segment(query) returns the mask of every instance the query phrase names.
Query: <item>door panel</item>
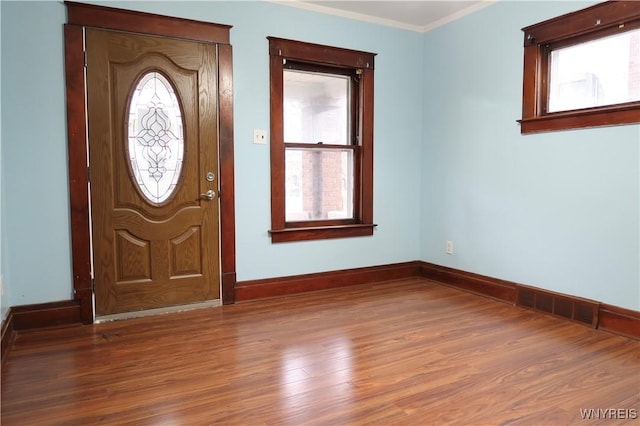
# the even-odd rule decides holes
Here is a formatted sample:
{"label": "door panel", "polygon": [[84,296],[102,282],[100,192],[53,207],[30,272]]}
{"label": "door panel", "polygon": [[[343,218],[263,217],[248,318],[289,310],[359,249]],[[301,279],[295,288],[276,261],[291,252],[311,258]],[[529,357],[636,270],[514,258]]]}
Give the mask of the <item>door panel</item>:
{"label": "door panel", "polygon": [[[96,314],[102,315],[217,299],[220,295],[219,268],[219,206],[217,196],[212,199],[201,196],[211,190],[218,194],[216,50],[214,45],[166,38],[101,30],[88,29],[86,34],[89,149]],[[135,109],[142,118],[129,129],[129,105],[140,79],[151,72],[159,73],[162,78],[153,81],[167,81],[178,100],[180,115],[172,117],[166,101],[160,100],[164,89],[152,92],[153,99]],[[169,198],[153,202],[139,187],[140,176],[158,187],[175,167],[170,165],[170,158],[183,158],[178,180]],[[180,149],[179,134],[183,136],[183,150]],[[206,178],[209,172],[214,174],[213,182]]]}

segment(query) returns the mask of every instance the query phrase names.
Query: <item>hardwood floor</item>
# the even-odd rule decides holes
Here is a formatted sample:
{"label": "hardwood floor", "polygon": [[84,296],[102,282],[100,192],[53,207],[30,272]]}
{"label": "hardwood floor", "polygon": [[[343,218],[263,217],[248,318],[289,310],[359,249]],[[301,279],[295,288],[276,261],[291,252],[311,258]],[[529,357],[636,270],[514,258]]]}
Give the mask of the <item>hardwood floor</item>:
{"label": "hardwood floor", "polygon": [[[473,295],[422,279],[412,279],[360,286],[110,323],[19,334],[2,370],[2,425],[91,425],[95,424],[176,425],[228,424],[233,425],[390,425],[499,425],[637,424],[640,405],[640,342]],[[597,419],[582,420],[589,413]]]}

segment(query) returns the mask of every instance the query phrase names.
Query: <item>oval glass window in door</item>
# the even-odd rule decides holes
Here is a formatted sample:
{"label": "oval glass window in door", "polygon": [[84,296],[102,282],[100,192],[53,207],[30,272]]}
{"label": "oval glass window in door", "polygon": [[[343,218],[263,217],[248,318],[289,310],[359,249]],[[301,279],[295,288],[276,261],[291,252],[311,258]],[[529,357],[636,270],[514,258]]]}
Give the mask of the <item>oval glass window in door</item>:
{"label": "oval glass window in door", "polygon": [[152,203],[159,204],[167,200],[174,192],[181,174],[184,151],[184,141],[182,111],[174,87],[162,73],[155,71],[146,72],[139,80],[131,97],[128,108],[128,152],[131,169],[135,182],[146,199]]}

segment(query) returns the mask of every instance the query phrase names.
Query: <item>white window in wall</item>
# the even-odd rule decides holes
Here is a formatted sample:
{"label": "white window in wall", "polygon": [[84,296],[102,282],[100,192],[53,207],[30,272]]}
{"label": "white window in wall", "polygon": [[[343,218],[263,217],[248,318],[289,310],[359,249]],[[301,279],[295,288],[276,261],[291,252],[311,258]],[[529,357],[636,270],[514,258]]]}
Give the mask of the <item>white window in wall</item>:
{"label": "white window in wall", "polygon": [[353,219],[354,173],[354,153],[356,146],[352,141],[350,108],[352,87],[350,76],[285,69],[284,74],[284,130],[285,152],[285,218],[286,222],[299,221],[341,219]]}
{"label": "white window in wall", "polygon": [[524,57],[521,132],[525,133],[638,123],[640,119],[640,1],[608,1],[523,28],[524,34]]}
{"label": "white window in wall", "polygon": [[373,221],[373,126],[374,54],[360,51],[269,37],[270,58],[271,164],[271,228],[269,232],[273,242],[280,242],[365,236],[372,235],[375,225]]}
{"label": "white window in wall", "polygon": [[553,112],[640,101],[640,28],[619,34],[552,50],[550,54],[550,87],[548,112]]}

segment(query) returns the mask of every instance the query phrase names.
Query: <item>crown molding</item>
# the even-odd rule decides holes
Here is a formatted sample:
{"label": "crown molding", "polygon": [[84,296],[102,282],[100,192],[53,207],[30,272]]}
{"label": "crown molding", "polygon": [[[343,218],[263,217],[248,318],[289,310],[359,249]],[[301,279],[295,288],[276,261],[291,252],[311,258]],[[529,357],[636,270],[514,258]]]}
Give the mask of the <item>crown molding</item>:
{"label": "crown molding", "polygon": [[421,27],[420,32],[425,33],[447,24],[468,15],[483,9],[494,4],[500,0],[482,0],[482,2],[468,7],[460,10],[452,14],[446,16],[427,25]]}
{"label": "crown molding", "polygon": [[385,26],[416,32],[421,33],[425,33],[439,27],[489,6],[500,0],[482,0],[482,2],[460,10],[452,14],[439,19],[425,26],[415,25],[402,22],[344,10],[308,3],[298,0],[262,0],[271,3],[281,5],[334,16]]}

